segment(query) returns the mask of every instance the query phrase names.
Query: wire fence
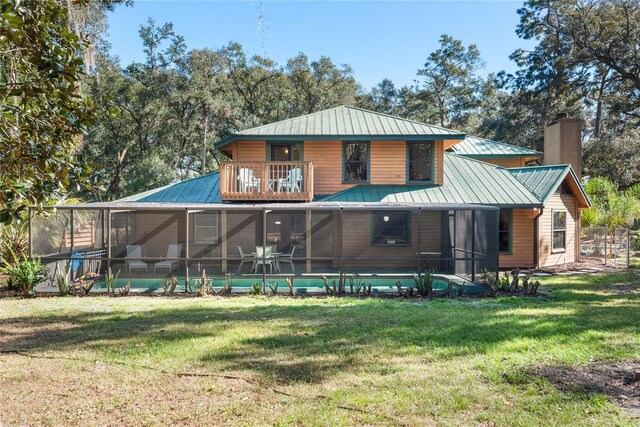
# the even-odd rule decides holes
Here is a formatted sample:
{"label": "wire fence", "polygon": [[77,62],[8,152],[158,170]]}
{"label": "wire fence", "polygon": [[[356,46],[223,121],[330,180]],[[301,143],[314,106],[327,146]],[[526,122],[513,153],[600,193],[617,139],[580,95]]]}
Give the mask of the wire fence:
{"label": "wire fence", "polygon": [[582,259],[612,267],[629,267],[631,258],[639,248],[640,242],[638,234],[633,232],[626,228],[616,228],[611,230],[606,227],[581,227],[580,250]]}

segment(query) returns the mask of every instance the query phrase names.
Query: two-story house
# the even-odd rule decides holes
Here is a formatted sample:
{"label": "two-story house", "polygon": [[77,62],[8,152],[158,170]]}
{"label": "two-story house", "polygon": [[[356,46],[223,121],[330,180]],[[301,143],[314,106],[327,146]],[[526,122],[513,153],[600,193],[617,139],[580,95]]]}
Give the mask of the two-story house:
{"label": "two-story house", "polygon": [[[590,206],[579,180],[579,122],[561,117],[545,130],[545,166],[526,166],[542,157],[542,153],[507,144],[469,136],[465,133],[352,107],[343,106],[234,133],[214,145],[230,160],[220,163],[220,171],[112,202],[59,206],[54,218],[65,226],[59,233],[60,244],[51,249],[38,237],[39,223],[52,219],[32,218],[32,253],[53,260],[67,259],[73,253],[103,260],[103,264],[131,276],[142,275],[162,277],[207,269],[210,274],[261,275],[304,275],[340,273],[393,274],[408,273],[430,267],[442,274],[456,275],[475,280],[483,269],[512,268],[535,268],[575,261],[579,256],[579,211]],[[93,229],[92,239],[85,238],[87,228]]]}

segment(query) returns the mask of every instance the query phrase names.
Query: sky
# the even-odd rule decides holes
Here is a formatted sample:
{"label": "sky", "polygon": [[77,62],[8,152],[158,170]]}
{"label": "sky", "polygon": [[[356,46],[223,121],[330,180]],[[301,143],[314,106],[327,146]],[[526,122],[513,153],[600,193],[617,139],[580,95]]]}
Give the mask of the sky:
{"label": "sky", "polygon": [[271,1],[246,0],[226,1],[203,0],[134,0],[133,7],[120,7],[109,16],[109,40],[113,54],[119,56],[122,65],[144,60],[143,48],[138,33],[139,27],[152,17],[158,25],[172,21],[176,33],[185,38],[188,49],[205,48],[217,49],[231,41],[240,42],[248,55],[266,55],[281,65],[302,51],[312,60],[326,54],[337,64],[348,64],[352,67],[356,80],[366,88],[371,88],[385,78],[391,79],[398,86],[414,84],[417,70],[423,66],[429,54],[437,48],[440,36],[446,33],[468,45],[473,43],[477,45],[486,64],[482,74],[504,70],[512,72],[516,67],[508,57],[517,48],[532,48],[536,43],[519,39],[515,33],[518,22],[517,10],[523,3],[518,1]]}

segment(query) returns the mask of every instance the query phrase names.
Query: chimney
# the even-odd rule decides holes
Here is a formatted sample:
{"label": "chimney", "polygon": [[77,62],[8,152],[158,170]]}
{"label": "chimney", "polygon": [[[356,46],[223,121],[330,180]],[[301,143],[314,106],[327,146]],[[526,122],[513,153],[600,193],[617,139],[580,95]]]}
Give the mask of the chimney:
{"label": "chimney", "polygon": [[568,114],[563,112],[556,115],[552,120],[545,128],[544,133],[544,165],[566,164],[570,164],[580,180],[582,174],[582,158],[581,135],[581,121],[578,119],[570,118]]}

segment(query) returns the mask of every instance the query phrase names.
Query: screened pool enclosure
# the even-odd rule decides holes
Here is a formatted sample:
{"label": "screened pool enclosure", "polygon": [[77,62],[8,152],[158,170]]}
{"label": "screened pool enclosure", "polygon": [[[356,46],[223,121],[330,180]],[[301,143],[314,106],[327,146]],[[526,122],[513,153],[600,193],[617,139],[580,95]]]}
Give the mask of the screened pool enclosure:
{"label": "screened pool enclosure", "polygon": [[203,269],[216,287],[232,277],[238,286],[243,283],[267,283],[293,277],[299,283],[323,276],[356,275],[378,280],[393,280],[410,277],[412,273],[431,268],[439,275],[477,282],[483,270],[498,271],[498,208],[478,205],[441,205],[324,203],[320,202],[258,205],[218,204],[190,204],[184,205],[153,203],[110,202],[59,206],[43,214],[32,211],[30,215],[30,252],[48,265],[53,277],[69,265],[72,281],[88,275],[100,279],[110,269],[120,282],[129,281],[139,288],[161,288],[163,282],[176,276],[181,283],[199,278]]}

